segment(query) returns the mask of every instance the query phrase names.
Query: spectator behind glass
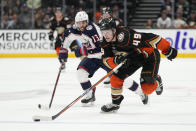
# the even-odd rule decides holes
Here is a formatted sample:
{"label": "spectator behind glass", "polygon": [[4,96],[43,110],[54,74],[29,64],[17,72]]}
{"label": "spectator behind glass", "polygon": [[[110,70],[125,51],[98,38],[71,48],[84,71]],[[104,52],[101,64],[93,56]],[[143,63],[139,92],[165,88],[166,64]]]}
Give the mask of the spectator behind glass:
{"label": "spectator behind glass", "polygon": [[4,14],[3,19],[3,27],[4,29],[7,28],[8,22],[8,14]]}
{"label": "spectator behind glass", "polygon": [[71,6],[68,11],[67,15],[67,17],[68,15],[71,20],[72,22],[73,20],[72,25],[74,22],[76,11],[74,6]]}
{"label": "spectator behind glass", "polygon": [[119,6],[115,4],[113,7],[112,17],[115,18],[123,19],[123,15],[120,11]]}
{"label": "spectator behind glass", "polygon": [[155,29],[153,22],[151,19],[148,19],[146,22],[146,24],[144,28],[147,29]]}
{"label": "spectator behind glass", "polygon": [[171,27],[171,20],[168,16],[167,18],[167,13],[164,9],[164,11],[162,11],[161,17],[158,18],[157,23],[157,28],[160,29],[167,29]]}
{"label": "spectator behind glass", "polygon": [[162,11],[165,10],[166,10],[167,6],[170,6],[171,8],[172,4],[171,0],[163,0],[162,3]]}
{"label": "spectator behind glass", "polygon": [[196,29],[196,12],[194,11],[195,12],[191,12],[189,19],[188,17],[188,23],[187,21],[189,28]]}
{"label": "spectator behind glass", "polygon": [[23,28],[24,29],[28,29],[32,28],[31,24],[32,26],[32,16],[30,11],[29,10],[29,9],[26,4],[23,4],[22,11],[22,12],[19,16],[19,23],[23,25],[22,29]]}
{"label": "spectator behind glass", "polygon": [[20,23],[19,23],[17,14],[15,12],[12,16],[10,21],[8,21],[7,29],[20,29],[21,27]]}
{"label": "spectator behind glass", "polygon": [[182,12],[177,12],[176,17],[176,18],[173,23],[174,28],[178,29],[182,29],[187,28],[187,23],[184,21]]}
{"label": "spectator behind glass", "polygon": [[44,29],[49,29],[50,25],[50,15],[49,14],[45,14],[43,21],[43,25]]}
{"label": "spectator behind glass", "polygon": [[190,12],[190,5],[188,1],[186,0],[178,0],[176,3],[176,12],[180,12],[180,10],[183,14],[183,16],[187,21],[188,16]]}
{"label": "spectator behind glass", "polygon": [[21,12],[21,10],[22,6],[21,8],[22,4],[20,0],[16,0],[15,6],[13,8],[14,13],[20,14]]}
{"label": "spectator behind glass", "polygon": [[52,7],[48,6],[47,9],[46,13],[51,17],[53,17],[55,15],[53,11],[52,12]]}
{"label": "spectator behind glass", "polygon": [[172,6],[172,4],[171,0],[163,0],[162,2],[162,6],[165,10],[165,8],[167,5]]}
{"label": "spectator behind glass", "polygon": [[165,11],[166,9],[167,16],[171,18],[172,17],[172,13],[171,6],[169,5],[167,5]]}
{"label": "spectator behind glass", "polygon": [[42,20],[44,16],[44,13],[42,9],[40,7],[35,14],[34,16],[35,20],[35,27],[36,29],[40,29],[44,28],[43,24],[43,20]]}

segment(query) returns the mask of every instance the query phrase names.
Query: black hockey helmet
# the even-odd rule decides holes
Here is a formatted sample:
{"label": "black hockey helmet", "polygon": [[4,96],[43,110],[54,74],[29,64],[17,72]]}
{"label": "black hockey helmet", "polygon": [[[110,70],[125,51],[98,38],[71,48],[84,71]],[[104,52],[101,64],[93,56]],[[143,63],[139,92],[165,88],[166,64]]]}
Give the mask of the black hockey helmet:
{"label": "black hockey helmet", "polygon": [[101,14],[102,15],[106,13],[110,14],[112,17],[112,11],[110,7],[104,7],[103,9],[102,7]]}
{"label": "black hockey helmet", "polygon": [[106,30],[116,28],[116,24],[114,20],[115,19],[109,18],[104,18],[106,19],[101,19],[98,24],[101,30]]}
{"label": "black hockey helmet", "polygon": [[57,11],[62,12],[63,11],[61,7],[56,7],[56,13]]}

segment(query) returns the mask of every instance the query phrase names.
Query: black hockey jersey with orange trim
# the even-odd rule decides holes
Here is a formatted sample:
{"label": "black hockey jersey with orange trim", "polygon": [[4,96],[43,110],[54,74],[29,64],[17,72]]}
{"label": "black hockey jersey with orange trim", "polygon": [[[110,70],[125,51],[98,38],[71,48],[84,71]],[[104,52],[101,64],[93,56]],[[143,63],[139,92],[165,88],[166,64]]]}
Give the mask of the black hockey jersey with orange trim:
{"label": "black hockey jersey with orange trim", "polygon": [[162,54],[166,54],[169,50],[170,46],[170,43],[160,36],[152,33],[146,33],[136,32],[135,30],[131,29],[128,27],[117,27],[116,30],[116,41],[114,42],[109,42],[108,44],[104,38],[103,40],[100,44],[103,49],[104,49],[104,53],[103,57],[110,57],[114,56],[119,52],[125,52],[129,54],[131,54],[138,53],[136,54],[142,53],[146,59],[155,49],[161,50]]}
{"label": "black hockey jersey with orange trim", "polygon": [[51,18],[50,25],[50,27],[49,27],[53,33],[56,29],[57,31],[59,27],[63,27],[64,29],[71,28],[69,26],[72,26],[70,25],[71,23],[71,22],[69,18],[65,17],[63,17],[61,21],[58,22],[55,17]]}

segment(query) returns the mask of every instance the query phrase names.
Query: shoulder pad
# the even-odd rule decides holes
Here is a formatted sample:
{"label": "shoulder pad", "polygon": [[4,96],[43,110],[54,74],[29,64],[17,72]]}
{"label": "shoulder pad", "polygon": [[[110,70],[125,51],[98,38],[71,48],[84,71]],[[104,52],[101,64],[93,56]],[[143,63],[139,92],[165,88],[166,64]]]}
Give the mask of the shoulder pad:
{"label": "shoulder pad", "polygon": [[130,30],[127,28],[118,28],[117,35],[117,41],[119,46],[123,46],[128,44],[130,41],[131,37]]}
{"label": "shoulder pad", "polygon": [[75,24],[71,27],[74,29],[77,29],[76,25]]}
{"label": "shoulder pad", "polygon": [[124,32],[120,32],[117,36],[117,38],[118,42],[122,42],[125,38],[126,33]]}
{"label": "shoulder pad", "polygon": [[86,28],[86,30],[92,30],[93,28],[93,26],[92,25],[88,25]]}
{"label": "shoulder pad", "polygon": [[64,17],[65,22],[66,21],[67,21],[71,20],[67,17]]}
{"label": "shoulder pad", "polygon": [[54,16],[53,16],[48,20],[51,21],[54,19]]}

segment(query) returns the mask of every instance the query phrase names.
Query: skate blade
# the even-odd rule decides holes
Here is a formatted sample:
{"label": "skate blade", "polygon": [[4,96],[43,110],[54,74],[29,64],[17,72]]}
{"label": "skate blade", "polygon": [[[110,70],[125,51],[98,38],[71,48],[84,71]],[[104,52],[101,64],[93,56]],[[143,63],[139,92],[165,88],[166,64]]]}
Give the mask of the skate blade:
{"label": "skate blade", "polygon": [[101,110],[100,113],[105,114],[111,114],[119,112],[117,111],[119,110],[108,111],[110,112],[105,112]]}
{"label": "skate blade", "polygon": [[94,103],[96,102],[90,102],[88,103],[82,103],[82,107],[90,107],[94,106]]}

